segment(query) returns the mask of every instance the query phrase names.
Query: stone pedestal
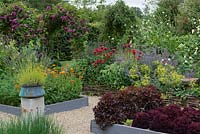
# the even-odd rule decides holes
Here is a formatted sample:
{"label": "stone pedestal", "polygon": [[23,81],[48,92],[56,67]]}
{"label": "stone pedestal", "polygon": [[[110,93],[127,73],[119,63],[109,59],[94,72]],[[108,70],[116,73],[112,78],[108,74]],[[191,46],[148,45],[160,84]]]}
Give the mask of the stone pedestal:
{"label": "stone pedestal", "polygon": [[28,113],[35,115],[36,114],[44,114],[44,110],[45,106],[44,101],[44,96],[45,92],[43,88],[40,86],[36,86],[38,87],[23,87],[21,88],[19,96],[21,97],[21,109],[22,115]]}
{"label": "stone pedestal", "polygon": [[44,97],[40,97],[38,98],[21,98],[21,108],[22,114],[25,113],[29,113],[31,112],[33,114],[44,114],[44,110],[45,106],[44,101]]}

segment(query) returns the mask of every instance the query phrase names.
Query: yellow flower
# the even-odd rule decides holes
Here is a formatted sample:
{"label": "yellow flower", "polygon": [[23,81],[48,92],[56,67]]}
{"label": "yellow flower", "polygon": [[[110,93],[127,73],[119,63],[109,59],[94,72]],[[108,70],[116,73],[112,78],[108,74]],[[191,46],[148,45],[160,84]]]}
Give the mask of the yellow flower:
{"label": "yellow flower", "polygon": [[55,67],[56,65],[57,64],[52,64],[52,67]]}
{"label": "yellow flower", "polygon": [[70,68],[70,72],[73,73],[74,73],[74,69],[72,68]]}
{"label": "yellow flower", "polygon": [[54,75],[54,78],[58,78],[58,75]]}
{"label": "yellow flower", "polygon": [[56,72],[55,71],[51,71],[50,74],[55,74]]}
{"label": "yellow flower", "polygon": [[65,74],[65,71],[61,71],[61,72],[58,73],[60,74]]}

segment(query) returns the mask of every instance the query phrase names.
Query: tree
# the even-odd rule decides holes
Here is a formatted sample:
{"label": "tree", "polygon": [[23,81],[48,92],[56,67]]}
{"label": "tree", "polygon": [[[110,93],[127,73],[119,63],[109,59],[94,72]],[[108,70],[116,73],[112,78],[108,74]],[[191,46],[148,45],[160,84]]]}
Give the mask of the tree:
{"label": "tree", "polygon": [[155,12],[155,16],[156,16],[158,21],[167,22],[174,26],[175,26],[176,22],[175,24],[176,20],[176,16],[177,16],[179,12],[178,8],[181,3],[183,3],[183,0],[157,0],[157,8]]}
{"label": "tree", "polygon": [[178,33],[183,34],[191,33],[192,29],[195,29],[197,26],[199,22],[198,21],[200,18],[200,1],[198,0],[185,0],[185,2],[180,5],[179,6],[179,14],[177,16],[176,20],[177,28],[176,28]]}

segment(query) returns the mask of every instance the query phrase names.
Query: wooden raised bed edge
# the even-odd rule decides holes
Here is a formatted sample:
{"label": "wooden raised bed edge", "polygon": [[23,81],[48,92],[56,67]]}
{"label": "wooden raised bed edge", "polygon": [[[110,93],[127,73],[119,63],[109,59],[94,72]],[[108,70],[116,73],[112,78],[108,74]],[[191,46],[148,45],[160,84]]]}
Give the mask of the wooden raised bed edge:
{"label": "wooden raised bed edge", "polygon": [[166,133],[157,132],[146,129],[142,129],[128,126],[123,125],[115,124],[113,126],[106,128],[108,129],[103,130],[98,126],[100,125],[97,125],[95,120],[92,120],[90,126],[90,131],[95,134],[164,134]]}
{"label": "wooden raised bed edge", "polygon": [[[80,98],[72,100],[61,102],[53,104],[47,105],[45,107],[45,114],[51,114],[61,112],[68,111],[80,108],[86,106],[88,106],[88,97],[83,97],[81,98]],[[21,109],[20,107],[16,107],[7,105],[0,104],[0,112],[3,112],[19,116],[20,114],[21,116]]]}

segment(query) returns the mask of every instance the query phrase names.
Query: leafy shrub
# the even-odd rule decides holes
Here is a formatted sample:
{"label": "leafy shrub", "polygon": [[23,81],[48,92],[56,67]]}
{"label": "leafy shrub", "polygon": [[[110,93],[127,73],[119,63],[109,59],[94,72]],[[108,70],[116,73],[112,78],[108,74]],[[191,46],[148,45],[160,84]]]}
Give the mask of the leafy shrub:
{"label": "leafy shrub", "polygon": [[158,79],[157,80],[160,84],[165,86],[168,87],[174,87],[172,88],[180,86],[181,83],[183,78],[184,78],[184,76],[179,74],[175,69],[176,68],[170,65],[165,65],[158,63],[156,66],[155,75],[156,79],[154,80]]}
{"label": "leafy shrub", "polygon": [[99,79],[97,80],[101,83],[102,83],[107,86],[114,89],[120,89],[120,87],[125,86],[127,86],[131,84],[129,78],[126,73],[125,66],[126,68],[127,64],[122,64],[115,62],[113,64],[107,65],[100,71],[101,75]]}
{"label": "leafy shrub", "polygon": [[74,68],[73,70],[72,68],[68,71],[60,70],[62,71],[58,72],[55,70],[49,70],[48,75],[46,79],[45,86],[44,84],[46,94],[45,95],[45,102],[46,104],[50,104],[60,102],[69,100],[79,98],[82,88],[82,83],[80,79],[75,77],[74,72]]}
{"label": "leafy shrub", "polygon": [[[114,38],[118,39],[122,37],[126,32],[126,30],[132,26],[132,25],[135,26],[136,24],[136,18],[135,11],[130,8],[127,6],[125,4],[122,0],[118,0],[115,5],[108,7],[107,12],[105,14],[105,28],[104,33],[106,37],[107,38],[111,37],[111,43],[114,39]],[[117,41],[114,43],[116,46]],[[126,41],[125,43],[127,43]],[[108,36],[110,37],[107,37]]]}
{"label": "leafy shrub", "polygon": [[134,117],[134,125],[132,122],[132,126],[135,127],[146,129],[150,128],[149,127],[150,117],[149,118],[150,115],[144,112],[141,112],[137,113]]}
{"label": "leafy shrub", "polygon": [[192,123],[188,126],[187,133],[188,134],[199,134],[200,130],[200,123],[199,122],[197,123],[198,122],[194,122]]}
{"label": "leafy shrub", "polygon": [[128,87],[128,88],[118,92],[116,94],[108,93],[102,96],[102,97],[98,103],[94,108],[94,113],[96,122],[100,125],[101,129],[111,125],[116,123],[120,123],[124,122],[128,119],[134,118],[133,117],[136,112],[149,110],[163,105],[162,98],[161,100],[161,95],[155,87],[151,86],[147,86],[142,88],[134,87]]}
{"label": "leafy shrub", "polygon": [[114,49],[109,48],[104,46],[105,45],[100,45],[100,46],[93,48],[95,49],[89,50],[88,55],[86,55],[84,60],[79,60],[78,66],[80,66],[81,70],[84,70],[83,77],[85,83],[90,84],[100,84],[98,80],[99,79],[101,75],[100,71],[107,65],[111,64],[113,60],[114,54],[116,50]]}
{"label": "leafy shrub", "polygon": [[37,115],[36,117],[31,115],[27,115],[27,117],[20,117],[16,119],[12,119],[11,121],[3,122],[1,120],[0,125],[0,133],[3,134],[26,134],[24,133],[34,134],[38,133],[39,134],[62,134],[64,133],[61,127],[57,124],[50,118],[46,116]]}
{"label": "leafy shrub", "polygon": [[167,133],[178,134],[192,134],[199,133],[199,127],[200,119],[199,121],[200,115],[200,110],[192,109],[194,108],[188,107],[182,108],[176,105],[171,105],[167,106],[158,108],[148,111],[136,113],[133,119],[133,123],[132,126],[135,127],[150,129],[156,131]]}
{"label": "leafy shrub", "polygon": [[39,26],[39,22],[37,20],[36,10],[32,9],[34,8],[29,8],[22,2],[15,2],[10,4],[9,4],[0,10],[0,28],[1,33],[8,37],[13,39],[17,41],[16,45],[19,47],[26,45],[31,41],[33,42],[37,40],[43,35],[44,35],[44,28]]}
{"label": "leafy shrub", "polygon": [[145,86],[150,84],[150,76],[151,70],[149,66],[144,64],[140,65],[142,64],[133,64],[130,70],[129,71],[130,78],[132,79],[134,87],[135,86]]}
{"label": "leafy shrub", "polygon": [[75,7],[74,7],[64,4],[62,5],[60,4],[56,6],[49,6],[45,12],[44,12],[42,18],[41,16],[41,21],[45,21],[45,27],[47,28],[47,32],[46,36],[47,40],[47,44],[45,47],[50,55],[61,60],[71,59],[72,54],[75,58],[79,57],[78,53],[79,55],[84,50],[87,37],[88,28],[87,26],[87,22],[79,17],[76,12]]}
{"label": "leafy shrub", "polygon": [[[169,132],[169,130],[171,127],[171,123],[167,115],[161,113],[156,115],[155,115],[152,120],[150,125],[149,125],[151,130],[163,132]],[[161,122],[163,123],[160,123]]]}
{"label": "leafy shrub", "polygon": [[15,106],[20,106],[20,101],[19,92],[20,88],[18,84],[16,82],[15,78],[12,78],[14,77],[8,74],[3,74],[1,75],[0,76],[0,104],[10,105]]}

